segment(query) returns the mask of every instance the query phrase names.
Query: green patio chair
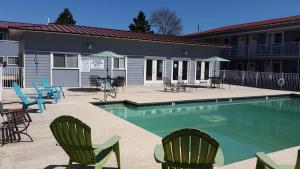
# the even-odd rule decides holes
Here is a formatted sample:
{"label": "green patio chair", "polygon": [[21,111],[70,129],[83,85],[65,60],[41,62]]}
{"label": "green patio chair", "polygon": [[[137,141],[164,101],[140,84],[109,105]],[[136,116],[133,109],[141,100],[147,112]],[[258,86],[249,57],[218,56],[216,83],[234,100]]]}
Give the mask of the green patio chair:
{"label": "green patio chair", "polygon": [[186,128],[188,129],[182,129],[174,132],[162,139],[162,144],[156,145],[154,155],[156,161],[162,164],[162,169],[211,169],[215,166],[219,166],[219,167],[224,165],[224,158],[222,150],[219,147],[219,143],[213,138],[207,134],[197,129],[192,129]]}
{"label": "green patio chair", "polygon": [[108,159],[114,151],[117,160],[118,168],[120,168],[120,157],[119,144],[120,136],[114,136],[107,141],[103,144],[99,145],[92,145],[91,138],[91,128],[78,119],[71,116],[60,116],[53,121],[50,125],[50,128],[54,136],[58,143],[64,150],[68,155],[70,159],[69,162],[68,168],[71,168],[72,163],[75,162],[85,166],[91,165],[95,165],[95,169],[101,169]]}
{"label": "green patio chair", "polygon": [[296,165],[279,165],[277,164],[266,155],[265,153],[261,152],[255,154],[257,158],[256,169],[300,169],[300,150],[299,148],[298,152]]}

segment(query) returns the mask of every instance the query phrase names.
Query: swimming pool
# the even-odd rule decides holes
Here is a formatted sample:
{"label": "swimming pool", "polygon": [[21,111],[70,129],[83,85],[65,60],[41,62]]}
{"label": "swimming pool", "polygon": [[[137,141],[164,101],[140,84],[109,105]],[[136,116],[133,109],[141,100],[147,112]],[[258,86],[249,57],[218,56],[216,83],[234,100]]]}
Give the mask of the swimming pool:
{"label": "swimming pool", "polygon": [[256,152],[262,151],[268,153],[295,146],[300,145],[300,97],[292,96],[283,96],[281,97],[272,97],[249,99],[241,99],[236,100],[228,99],[221,101],[200,102],[172,103],[167,103],[159,105],[147,105],[139,106],[127,103],[106,104],[98,106],[126,120],[151,132],[161,137],[163,137],[175,130],[183,128],[197,128],[203,130],[217,139],[224,153],[225,160],[225,164],[236,162],[253,157]]}

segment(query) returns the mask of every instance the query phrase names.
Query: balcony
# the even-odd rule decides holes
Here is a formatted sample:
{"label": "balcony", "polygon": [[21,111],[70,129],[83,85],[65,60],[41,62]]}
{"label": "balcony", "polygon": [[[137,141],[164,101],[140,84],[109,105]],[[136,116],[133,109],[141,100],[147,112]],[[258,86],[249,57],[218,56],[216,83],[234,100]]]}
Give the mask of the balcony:
{"label": "balcony", "polygon": [[259,57],[259,56],[263,57],[274,56],[287,56],[285,55],[294,56],[300,55],[300,43],[296,42],[285,42],[287,43],[269,44],[264,44],[250,45],[246,45],[234,46],[230,48],[224,49],[222,53],[222,56],[227,57],[241,57],[245,56],[250,57]]}

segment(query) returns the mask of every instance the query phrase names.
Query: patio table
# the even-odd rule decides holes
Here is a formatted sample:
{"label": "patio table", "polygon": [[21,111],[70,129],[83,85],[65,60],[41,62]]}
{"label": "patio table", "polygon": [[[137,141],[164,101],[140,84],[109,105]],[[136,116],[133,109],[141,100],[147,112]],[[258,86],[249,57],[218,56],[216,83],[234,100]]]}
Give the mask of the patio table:
{"label": "patio table", "polygon": [[185,92],[187,87],[188,89],[189,87],[189,93],[191,89],[192,88],[196,89],[196,92],[198,88],[202,88],[203,87],[199,84],[183,84],[184,90]]}
{"label": "patio table", "polygon": [[[112,84],[113,81],[117,79],[116,78],[112,78],[108,77],[109,78],[104,78],[98,77],[97,79],[102,82],[99,83],[101,83],[100,88],[101,91],[104,91],[104,100],[108,99],[107,98],[107,96],[112,96],[110,97],[114,98],[116,97],[116,93],[115,89]],[[111,95],[107,93],[107,91],[111,91],[114,92],[114,95]]]}

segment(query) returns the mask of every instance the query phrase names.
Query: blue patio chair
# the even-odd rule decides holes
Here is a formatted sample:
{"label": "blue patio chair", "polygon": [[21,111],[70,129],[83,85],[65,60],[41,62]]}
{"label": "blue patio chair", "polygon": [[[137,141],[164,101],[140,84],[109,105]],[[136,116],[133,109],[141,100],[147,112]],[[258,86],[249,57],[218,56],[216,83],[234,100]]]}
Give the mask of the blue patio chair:
{"label": "blue patio chair", "polygon": [[52,93],[58,92],[58,93],[63,95],[64,99],[65,97],[65,96],[62,86],[51,86],[46,79],[42,78],[40,79],[41,83],[45,89],[49,92],[54,92]]}
{"label": "blue patio chair", "polygon": [[46,107],[42,97],[38,94],[24,94],[21,89],[19,85],[15,82],[14,81],[13,86],[14,90],[18,97],[20,98],[22,102],[21,103],[23,107],[21,108],[24,110],[26,110],[29,106],[37,104],[40,111],[41,112],[43,112],[43,108],[46,109]]}
{"label": "blue patio chair", "polygon": [[57,103],[60,98],[60,94],[59,92],[55,92],[51,91],[49,92],[45,89],[44,88],[40,88],[37,86],[37,82],[34,80],[32,80],[32,84],[35,89],[40,96],[41,97],[44,99],[54,99],[55,103]]}

